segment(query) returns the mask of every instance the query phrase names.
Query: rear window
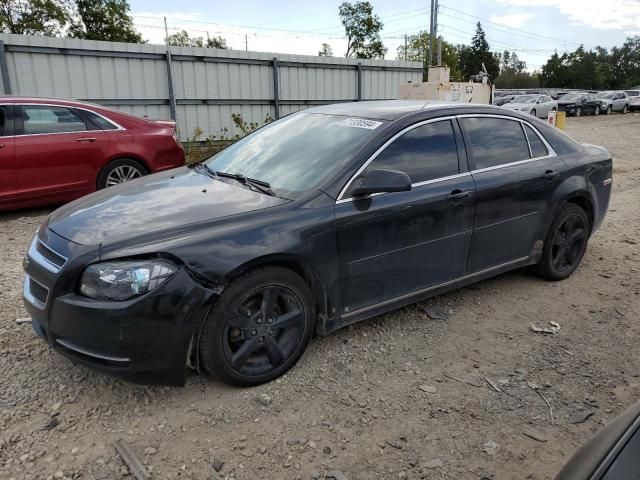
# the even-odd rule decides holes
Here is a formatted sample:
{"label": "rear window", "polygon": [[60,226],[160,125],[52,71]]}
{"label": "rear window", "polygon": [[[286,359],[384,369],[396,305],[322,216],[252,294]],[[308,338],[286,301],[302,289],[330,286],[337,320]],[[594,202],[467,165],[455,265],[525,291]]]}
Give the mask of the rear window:
{"label": "rear window", "polygon": [[461,120],[470,141],[473,160],[475,169],[480,169],[498,166],[530,158],[528,145],[523,131],[519,121],[499,118],[481,117],[477,118],[465,118]]}
{"label": "rear window", "polygon": [[89,119],[93,123],[101,129],[106,130],[117,129],[118,127],[103,117],[92,112],[88,111],[84,111],[84,113]]}
{"label": "rear window", "polygon": [[531,150],[531,158],[535,158],[547,156],[549,154],[548,150],[538,135],[534,131],[531,127],[525,124],[524,126]]}

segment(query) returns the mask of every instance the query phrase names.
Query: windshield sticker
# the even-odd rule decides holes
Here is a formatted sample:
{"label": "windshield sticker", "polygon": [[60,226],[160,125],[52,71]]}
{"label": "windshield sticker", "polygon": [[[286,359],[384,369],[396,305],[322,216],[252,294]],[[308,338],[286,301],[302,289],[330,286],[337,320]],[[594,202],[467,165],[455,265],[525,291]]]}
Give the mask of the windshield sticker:
{"label": "windshield sticker", "polygon": [[361,128],[373,130],[382,125],[382,122],[370,120],[353,118],[348,118],[340,125],[350,127]]}

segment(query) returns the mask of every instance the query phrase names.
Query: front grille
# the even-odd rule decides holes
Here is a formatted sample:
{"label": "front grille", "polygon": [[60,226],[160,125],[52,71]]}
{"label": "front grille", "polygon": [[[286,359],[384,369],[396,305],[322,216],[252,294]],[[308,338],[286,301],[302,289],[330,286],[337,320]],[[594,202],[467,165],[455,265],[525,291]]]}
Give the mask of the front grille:
{"label": "front grille", "polygon": [[66,262],[66,258],[52,250],[48,247],[42,243],[38,241],[36,245],[36,249],[39,254],[47,261],[59,269],[63,267]]}
{"label": "front grille", "polygon": [[30,278],[29,285],[29,292],[32,296],[34,298],[43,305],[46,304],[47,299],[48,295],[48,289],[37,282]]}

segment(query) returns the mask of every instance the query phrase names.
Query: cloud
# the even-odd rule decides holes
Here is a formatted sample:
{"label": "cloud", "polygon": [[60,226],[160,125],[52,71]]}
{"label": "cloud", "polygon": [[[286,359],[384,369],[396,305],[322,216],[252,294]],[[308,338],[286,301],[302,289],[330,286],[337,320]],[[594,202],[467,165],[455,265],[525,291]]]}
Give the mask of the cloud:
{"label": "cloud", "polygon": [[598,29],[631,30],[636,29],[640,22],[640,0],[609,0],[605,3],[600,0],[497,0],[499,4],[504,4],[515,7],[550,7],[556,9],[575,23]]}
{"label": "cloud", "polygon": [[491,17],[490,19],[492,22],[511,27],[521,27],[535,16],[531,13],[517,13],[509,13],[502,15],[496,15]]}

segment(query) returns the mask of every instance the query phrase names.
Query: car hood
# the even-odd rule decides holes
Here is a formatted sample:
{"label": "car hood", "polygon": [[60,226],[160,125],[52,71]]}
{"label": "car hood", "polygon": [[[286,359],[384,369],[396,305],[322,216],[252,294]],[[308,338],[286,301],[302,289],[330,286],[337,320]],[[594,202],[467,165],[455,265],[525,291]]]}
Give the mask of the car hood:
{"label": "car hood", "polygon": [[502,105],[503,108],[512,109],[519,109],[525,107],[530,107],[534,106],[532,104],[520,103],[507,103]]}
{"label": "car hood", "polygon": [[107,245],[152,234],[182,230],[188,225],[213,222],[220,218],[285,204],[288,200],[263,194],[238,185],[214,179],[186,167],[175,169],[144,177],[94,193],[73,202],[53,212],[48,219],[48,227],[57,234],[73,242],[84,245]]}

